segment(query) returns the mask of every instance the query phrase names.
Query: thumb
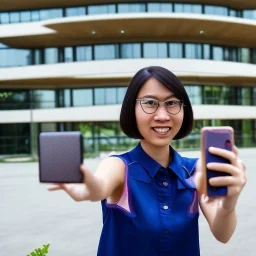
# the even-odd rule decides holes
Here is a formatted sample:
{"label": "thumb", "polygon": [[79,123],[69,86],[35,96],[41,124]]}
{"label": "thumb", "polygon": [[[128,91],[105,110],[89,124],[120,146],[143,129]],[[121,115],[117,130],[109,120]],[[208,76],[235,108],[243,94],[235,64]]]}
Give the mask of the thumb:
{"label": "thumb", "polygon": [[100,188],[100,180],[96,177],[94,175],[85,165],[81,165],[80,170],[83,174],[83,179],[84,185],[85,183],[89,191],[93,191],[98,188]]}
{"label": "thumb", "polygon": [[80,170],[83,175],[83,182],[86,183],[90,180],[93,175],[87,167],[83,164],[81,165],[80,166]]}

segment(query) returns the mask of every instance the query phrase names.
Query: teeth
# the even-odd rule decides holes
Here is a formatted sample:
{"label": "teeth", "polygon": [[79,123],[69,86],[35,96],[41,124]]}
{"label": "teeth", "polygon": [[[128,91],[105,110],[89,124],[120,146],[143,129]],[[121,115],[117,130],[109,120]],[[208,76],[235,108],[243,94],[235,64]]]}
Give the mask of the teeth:
{"label": "teeth", "polygon": [[153,128],[155,131],[161,134],[163,134],[167,133],[170,129],[171,128]]}

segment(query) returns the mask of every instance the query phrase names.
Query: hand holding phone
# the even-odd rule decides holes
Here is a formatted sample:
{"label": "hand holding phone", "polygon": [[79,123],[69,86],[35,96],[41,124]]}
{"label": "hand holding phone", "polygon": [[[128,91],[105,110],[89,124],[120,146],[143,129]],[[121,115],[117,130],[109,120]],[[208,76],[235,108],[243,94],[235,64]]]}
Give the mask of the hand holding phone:
{"label": "hand holding phone", "polygon": [[81,132],[41,132],[39,136],[39,177],[41,183],[83,183],[83,176],[80,170],[80,166],[83,162],[83,140]]}
{"label": "hand holding phone", "polygon": [[201,133],[201,142],[202,164],[202,169],[204,177],[202,188],[202,193],[209,196],[223,196],[227,194],[227,187],[214,187],[209,184],[209,179],[214,177],[230,175],[224,172],[215,171],[207,169],[206,165],[211,162],[226,163],[230,163],[230,161],[226,159],[216,155],[211,154],[209,151],[209,147],[215,147],[231,151],[234,144],[234,132],[232,127],[227,126],[223,127],[206,127],[202,128]]}

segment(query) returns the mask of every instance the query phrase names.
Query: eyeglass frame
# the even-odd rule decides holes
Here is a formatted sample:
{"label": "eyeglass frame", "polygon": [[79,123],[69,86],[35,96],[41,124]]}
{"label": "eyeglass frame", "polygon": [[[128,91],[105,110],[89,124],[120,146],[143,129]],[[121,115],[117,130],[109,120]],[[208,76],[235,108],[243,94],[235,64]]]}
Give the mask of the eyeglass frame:
{"label": "eyeglass frame", "polygon": [[[159,106],[163,104],[167,112],[172,115],[178,115],[176,114],[180,113],[182,106],[183,104],[183,108],[185,106],[187,105],[185,105],[183,100],[173,100],[161,101],[163,102],[156,100],[158,99],[146,98],[138,98],[137,97],[136,102],[139,102],[142,109],[144,113],[149,114],[153,114],[158,110]],[[151,113],[148,113],[143,109],[141,101],[143,101],[144,100],[153,100],[158,102],[158,105],[155,111]],[[178,112],[174,114],[169,112],[167,108],[166,103],[170,101],[177,102],[181,103],[179,104],[180,108]]]}

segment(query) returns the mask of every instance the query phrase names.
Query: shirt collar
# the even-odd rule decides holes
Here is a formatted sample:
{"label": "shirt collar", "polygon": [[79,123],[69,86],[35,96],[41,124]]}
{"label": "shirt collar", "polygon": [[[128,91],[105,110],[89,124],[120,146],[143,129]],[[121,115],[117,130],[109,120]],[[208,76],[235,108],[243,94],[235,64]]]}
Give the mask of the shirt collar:
{"label": "shirt collar", "polygon": [[[130,151],[130,155],[133,161],[135,161],[141,165],[146,171],[148,175],[152,178],[155,176],[158,171],[162,166],[148,155],[143,149],[141,145],[141,143],[139,143],[134,149]],[[139,176],[139,173],[138,174]]]}
{"label": "shirt collar", "polygon": [[[141,145],[141,143],[139,143],[134,149],[129,152],[129,154],[132,160],[142,166],[145,171],[145,173],[138,172],[134,172],[133,174],[134,178],[147,182],[149,182],[149,178],[154,178],[160,168],[165,168],[148,155],[143,149]],[[170,154],[172,154],[172,158],[171,162],[167,168],[165,169],[167,169],[172,172],[183,182],[186,178],[186,170],[183,169],[184,167],[188,169],[189,174],[194,167],[195,163],[194,161],[190,164],[177,152],[170,146]],[[144,174],[146,173],[147,175]]]}

